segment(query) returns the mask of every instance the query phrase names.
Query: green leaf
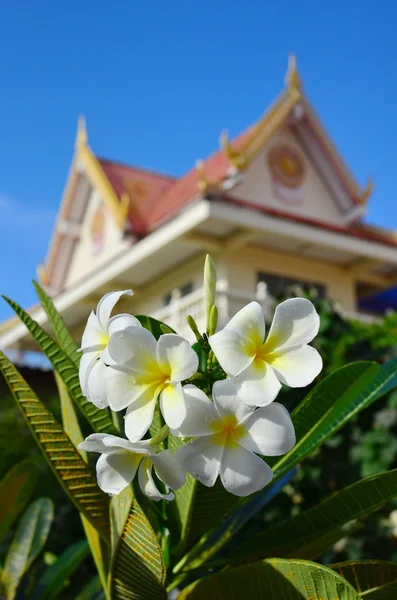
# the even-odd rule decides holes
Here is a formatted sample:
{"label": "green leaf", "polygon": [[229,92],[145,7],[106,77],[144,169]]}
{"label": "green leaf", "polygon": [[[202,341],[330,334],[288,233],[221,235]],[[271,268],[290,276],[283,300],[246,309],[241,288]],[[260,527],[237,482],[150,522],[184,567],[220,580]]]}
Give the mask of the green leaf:
{"label": "green leaf", "polygon": [[48,567],[39,581],[31,600],[51,600],[57,596],[65,586],[65,582],[69,579],[89,554],[89,547],[87,541],[78,541],[64,551],[50,567]]}
{"label": "green leaf", "polygon": [[[62,416],[62,421],[65,433],[69,436],[76,449],[83,440],[83,436],[81,432],[73,404],[70,398],[65,385],[61,379],[58,373],[55,372],[55,377],[60,397]],[[81,512],[80,516],[86,537],[104,590],[107,590],[107,578],[104,554],[99,533]],[[82,450],[78,450],[84,461],[87,462],[87,457],[86,452]]]}
{"label": "green leaf", "polygon": [[16,519],[23,510],[28,502],[36,486],[38,478],[38,470],[35,463],[31,460],[24,460],[13,467],[3,478],[0,482],[0,542],[8,531]]}
{"label": "green leaf", "polygon": [[118,433],[107,410],[97,408],[82,395],[79,380],[78,370],[73,362],[51,337],[41,328],[39,324],[30,317],[28,313],[21,308],[18,304],[4,296],[3,297],[19,317],[26,326],[40,348],[47,357],[64,382],[73,401],[78,407],[95,432],[106,433],[117,435]]}
{"label": "green leaf", "polygon": [[136,315],[136,317],[140,322],[143,327],[152,333],[154,337],[155,337],[157,341],[162,334],[163,336],[163,332],[161,328],[162,325],[165,325],[172,333],[177,333],[167,325],[158,320],[148,316],[144,315]]}
{"label": "green leaf", "polygon": [[[129,487],[124,497],[120,499],[120,506],[117,497],[112,499],[111,510],[115,511],[112,521],[113,556],[109,583],[110,593],[112,600],[165,600],[166,594],[163,585],[165,578],[165,570],[161,552],[156,536],[149,522],[133,495]],[[126,518],[127,507],[131,498],[132,500],[131,506]],[[117,531],[121,531],[121,535],[117,535]]]}
{"label": "green leaf", "polygon": [[74,600],[100,600],[104,597],[104,593],[100,594],[102,587],[100,580],[97,576],[90,581],[78,595]]}
{"label": "green leaf", "polygon": [[330,568],[336,571],[350,583],[360,594],[362,599],[369,600],[394,600],[397,596],[397,564],[393,562],[365,560],[363,561],[357,561],[343,562],[331,565]]}
{"label": "green leaf", "polygon": [[52,326],[57,340],[61,348],[65,353],[73,362],[78,369],[80,361],[80,356],[77,351],[78,347],[67,327],[63,319],[56,309],[52,300],[41,286],[36,281],[32,281],[39,299],[42,306],[45,311]]}
{"label": "green leaf", "polygon": [[241,600],[245,598],[259,600],[360,600],[359,595],[351,585],[338,574],[327,567],[315,563],[299,560],[289,560],[273,558],[265,561],[260,561],[232,569],[228,569],[195,582],[183,590],[177,600]]}
{"label": "green leaf", "polygon": [[5,560],[4,569],[2,573],[2,581],[6,590],[7,600],[14,600],[18,586],[24,574],[42,550],[46,542],[53,518],[53,504],[51,500],[47,498],[39,498],[25,511],[18,526]]}
{"label": "green leaf", "polygon": [[320,382],[306,397],[292,414],[292,419],[294,424],[297,442],[293,449],[276,463],[273,467],[274,475],[278,477],[296,465],[334,434],[349,420],[357,413],[368,405],[368,393],[363,394],[373,382],[379,371],[379,365],[372,362],[362,361],[343,366],[335,371]]}
{"label": "green leaf", "polygon": [[[305,558],[313,558],[318,555],[318,549],[315,545],[317,539],[328,535],[354,520],[365,517],[373,513],[388,501],[397,496],[397,469],[361,480],[338,492],[328,497],[315,507],[267,528],[262,532],[252,537],[246,542],[240,545],[238,551],[226,558],[234,563],[248,562],[277,555],[286,557]],[[315,553],[312,551],[314,543]]]}
{"label": "green leaf", "polygon": [[105,494],[100,490],[92,473],[60,425],[33,392],[21,375],[4,354],[0,350],[0,370],[3,374],[12,394],[43,454],[51,468],[71,500],[79,511],[83,513],[107,542],[109,537],[108,500]]}

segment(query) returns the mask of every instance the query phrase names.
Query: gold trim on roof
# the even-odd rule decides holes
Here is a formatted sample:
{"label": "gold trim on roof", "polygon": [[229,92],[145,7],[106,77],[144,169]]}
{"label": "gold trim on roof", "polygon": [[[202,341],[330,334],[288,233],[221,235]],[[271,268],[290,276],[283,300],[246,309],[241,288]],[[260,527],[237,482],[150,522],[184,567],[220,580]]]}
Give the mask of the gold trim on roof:
{"label": "gold trim on roof", "polygon": [[88,137],[86,127],[86,122],[84,117],[79,117],[75,146],[78,160],[82,162],[86,172],[93,185],[99,192],[103,201],[113,216],[119,228],[123,230],[125,226],[126,219],[128,215],[129,201],[127,202],[126,198],[127,194],[123,193],[120,200],[95,155],[90,148],[88,144]]}
{"label": "gold trim on roof", "polygon": [[285,79],[285,84],[289,92],[291,92],[295,90],[300,92],[302,88],[302,84],[301,79],[298,72],[296,56],[293,54],[289,54],[288,67]]}
{"label": "gold trim on roof", "polygon": [[373,193],[374,183],[372,178],[369,178],[366,186],[358,200],[361,205],[366,205],[368,201],[368,200],[372,194]]}
{"label": "gold trim on roof", "polygon": [[230,143],[228,131],[223,131],[220,136],[220,144],[223,149],[228,157],[233,166],[238,170],[242,170],[245,166],[246,160],[244,156],[239,152],[233,149]]}
{"label": "gold trim on roof", "polygon": [[40,284],[45,287],[49,285],[49,279],[48,275],[47,270],[44,264],[39,264],[36,269],[37,276]]}
{"label": "gold trim on roof", "polygon": [[197,185],[200,190],[204,192],[208,189],[209,185],[205,172],[205,164],[203,160],[199,159],[197,160],[196,161],[195,168],[197,173],[198,181]]}

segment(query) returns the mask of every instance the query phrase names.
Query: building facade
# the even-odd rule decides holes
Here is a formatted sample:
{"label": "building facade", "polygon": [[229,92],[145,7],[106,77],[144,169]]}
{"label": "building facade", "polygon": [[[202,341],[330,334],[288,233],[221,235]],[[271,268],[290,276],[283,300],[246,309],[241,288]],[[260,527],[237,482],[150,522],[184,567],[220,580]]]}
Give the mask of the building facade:
{"label": "building facade", "polygon": [[[217,263],[219,320],[222,326],[242,306],[253,299],[260,301],[266,311],[271,309],[272,298],[294,283],[315,288],[319,294],[333,298],[345,313],[365,318],[368,311],[375,311],[377,298],[397,285],[397,239],[393,232],[364,224],[367,202],[371,192],[371,182],[363,189],[359,186],[322,125],[302,88],[294,57],[291,57],[284,90],[262,117],[233,141],[223,133],[219,150],[178,179],[97,157],[89,146],[84,120],[79,120],[75,151],[45,263],[38,270],[40,280],[52,297],[74,335],[79,338],[89,313],[105,292],[133,288],[134,296],[120,300],[119,311],[149,314],[167,322],[181,334],[189,335],[185,317],[190,313],[200,326],[204,326],[204,296],[202,273],[205,254],[209,252]],[[0,347],[24,350],[36,349],[25,327],[13,318],[0,325]],[[47,330],[48,325],[45,314],[39,305],[29,309],[33,317]]]}

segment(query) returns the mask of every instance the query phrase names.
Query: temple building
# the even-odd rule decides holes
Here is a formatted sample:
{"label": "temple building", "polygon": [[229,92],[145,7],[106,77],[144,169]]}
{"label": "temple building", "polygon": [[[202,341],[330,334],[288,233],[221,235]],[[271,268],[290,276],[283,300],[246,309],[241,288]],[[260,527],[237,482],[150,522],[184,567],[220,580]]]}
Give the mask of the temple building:
{"label": "temple building", "polygon": [[[190,313],[202,327],[204,323],[204,297],[202,270],[205,255],[208,251],[216,261],[218,272],[218,300],[220,325],[224,325],[236,311],[255,298],[268,310],[273,298],[295,283],[314,288],[318,293],[335,299],[346,314],[365,318],[388,308],[387,294],[397,283],[397,237],[393,232],[363,223],[372,184],[360,187],[328,135],[303,90],[295,60],[291,57],[283,91],[259,120],[233,140],[222,134],[219,149],[207,159],[200,161],[185,175],[175,178],[98,157],[90,147],[84,120],[79,121],[74,154],[45,263],[38,268],[39,278],[78,340],[89,313],[106,292],[132,288],[135,296],[122,298],[118,311],[149,314],[168,323],[181,334],[188,335],[186,316]],[[5,349],[34,350],[35,346],[24,325],[15,318],[0,324],[0,348]],[[30,309],[31,314],[45,329],[49,328],[44,310],[38,305]]]}

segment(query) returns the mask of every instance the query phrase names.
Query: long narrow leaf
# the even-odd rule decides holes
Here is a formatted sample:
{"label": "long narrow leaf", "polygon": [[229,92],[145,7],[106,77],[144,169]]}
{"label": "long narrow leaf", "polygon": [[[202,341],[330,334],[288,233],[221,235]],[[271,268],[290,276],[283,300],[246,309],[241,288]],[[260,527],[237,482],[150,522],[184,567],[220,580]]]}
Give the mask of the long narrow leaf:
{"label": "long narrow leaf", "polygon": [[306,397],[292,414],[292,418],[295,429],[297,442],[293,449],[276,463],[273,468],[274,472],[277,477],[294,467],[305,457],[311,453],[332,435],[336,433],[345,423],[367,405],[367,395],[363,398],[363,393],[374,380],[379,371],[379,364],[365,361],[347,365],[335,371],[320,382]]}
{"label": "long narrow leaf", "polygon": [[108,410],[101,410],[96,407],[82,395],[79,381],[78,370],[73,362],[51,337],[42,329],[38,323],[31,318],[29,314],[25,311],[16,303],[7,297],[3,297],[26,326],[42,351],[47,357],[64,382],[73,401],[78,407],[95,432],[108,433],[115,435],[118,433],[113,424]]}
{"label": "long narrow leaf", "polygon": [[237,563],[248,562],[277,555],[286,557],[305,558],[313,558],[312,544],[319,538],[328,535],[352,521],[372,514],[388,501],[397,496],[397,469],[369,477],[360,481],[329,497],[315,507],[267,528],[240,546],[238,550],[228,557],[229,562]]}
{"label": "long narrow leaf", "polygon": [[363,600],[395,600],[397,597],[397,564],[393,562],[383,561],[378,561],[364,560],[362,561],[356,561],[344,562],[330,565],[330,568],[334,570],[347,580],[360,594]]}
{"label": "long narrow leaf", "polygon": [[65,586],[65,582],[69,579],[89,554],[89,547],[86,541],[78,541],[64,551],[50,567],[48,567],[39,581],[37,588],[33,595],[32,600],[53,600]]}
{"label": "long narrow leaf", "polygon": [[7,600],[14,600],[18,586],[24,574],[43,549],[49,533],[53,517],[53,504],[51,500],[47,498],[39,498],[26,510],[18,526],[5,560],[4,568],[2,574],[2,582],[6,590]]}
{"label": "long narrow leaf", "polygon": [[105,597],[102,591],[102,586],[99,577],[95,577],[90,581],[78,595],[74,600],[99,600]]}
{"label": "long narrow leaf", "polygon": [[3,478],[0,482],[0,542],[24,508],[28,502],[36,486],[38,478],[38,470],[35,463],[31,460],[25,460],[15,465]]}
{"label": "long narrow leaf", "polygon": [[41,286],[36,281],[32,281],[41,304],[46,313],[54,331],[58,344],[65,353],[73,362],[78,369],[80,361],[80,356],[77,351],[78,347],[67,327],[63,319],[56,309],[52,300]]}
{"label": "long narrow leaf", "polygon": [[[75,411],[65,385],[58,374],[54,373],[60,397],[62,416],[62,421],[65,432],[70,438],[76,449],[83,440],[83,436],[81,432]],[[104,555],[104,551],[99,533],[82,513],[80,513],[82,523],[85,533],[100,579],[103,589],[107,591],[107,579]],[[86,453],[82,450],[78,450],[85,461],[87,461]]]}
{"label": "long narrow leaf", "polygon": [[360,596],[352,586],[338,574],[327,567],[307,561],[295,560],[287,560],[274,558],[264,561],[260,561],[233,569],[229,569],[195,582],[188,587],[178,596],[178,600],[240,600],[244,599],[267,600],[302,600],[306,599],[319,600],[360,600]]}
{"label": "long narrow leaf", "polygon": [[[165,578],[165,570],[161,552],[156,536],[147,519],[134,497],[118,542],[114,549],[113,561],[110,576],[110,588],[112,600],[165,600],[166,596],[163,585]],[[114,526],[114,535],[121,526],[125,514],[125,509],[121,509]],[[127,494],[127,504],[131,496]]]}
{"label": "long narrow leaf", "polygon": [[4,354],[0,350],[0,370],[3,374],[13,396],[41,450],[51,468],[71,500],[101,534],[106,542],[109,538],[108,501],[106,495],[98,487],[96,481],[88,467],[60,425],[33,392],[21,375]]}
{"label": "long narrow leaf", "polygon": [[[253,496],[246,504],[233,512],[229,517],[225,518],[220,527],[215,531],[211,531],[202,537],[198,543],[194,546],[190,552],[186,554],[174,570],[174,573],[178,573],[184,565],[189,564],[189,570],[195,568],[216,555],[226,543],[230,542],[231,538],[262,508],[274,498],[281,490],[293,477],[296,472],[295,468],[278,480],[270,484],[258,495]],[[193,560],[199,556],[197,563]]]}

